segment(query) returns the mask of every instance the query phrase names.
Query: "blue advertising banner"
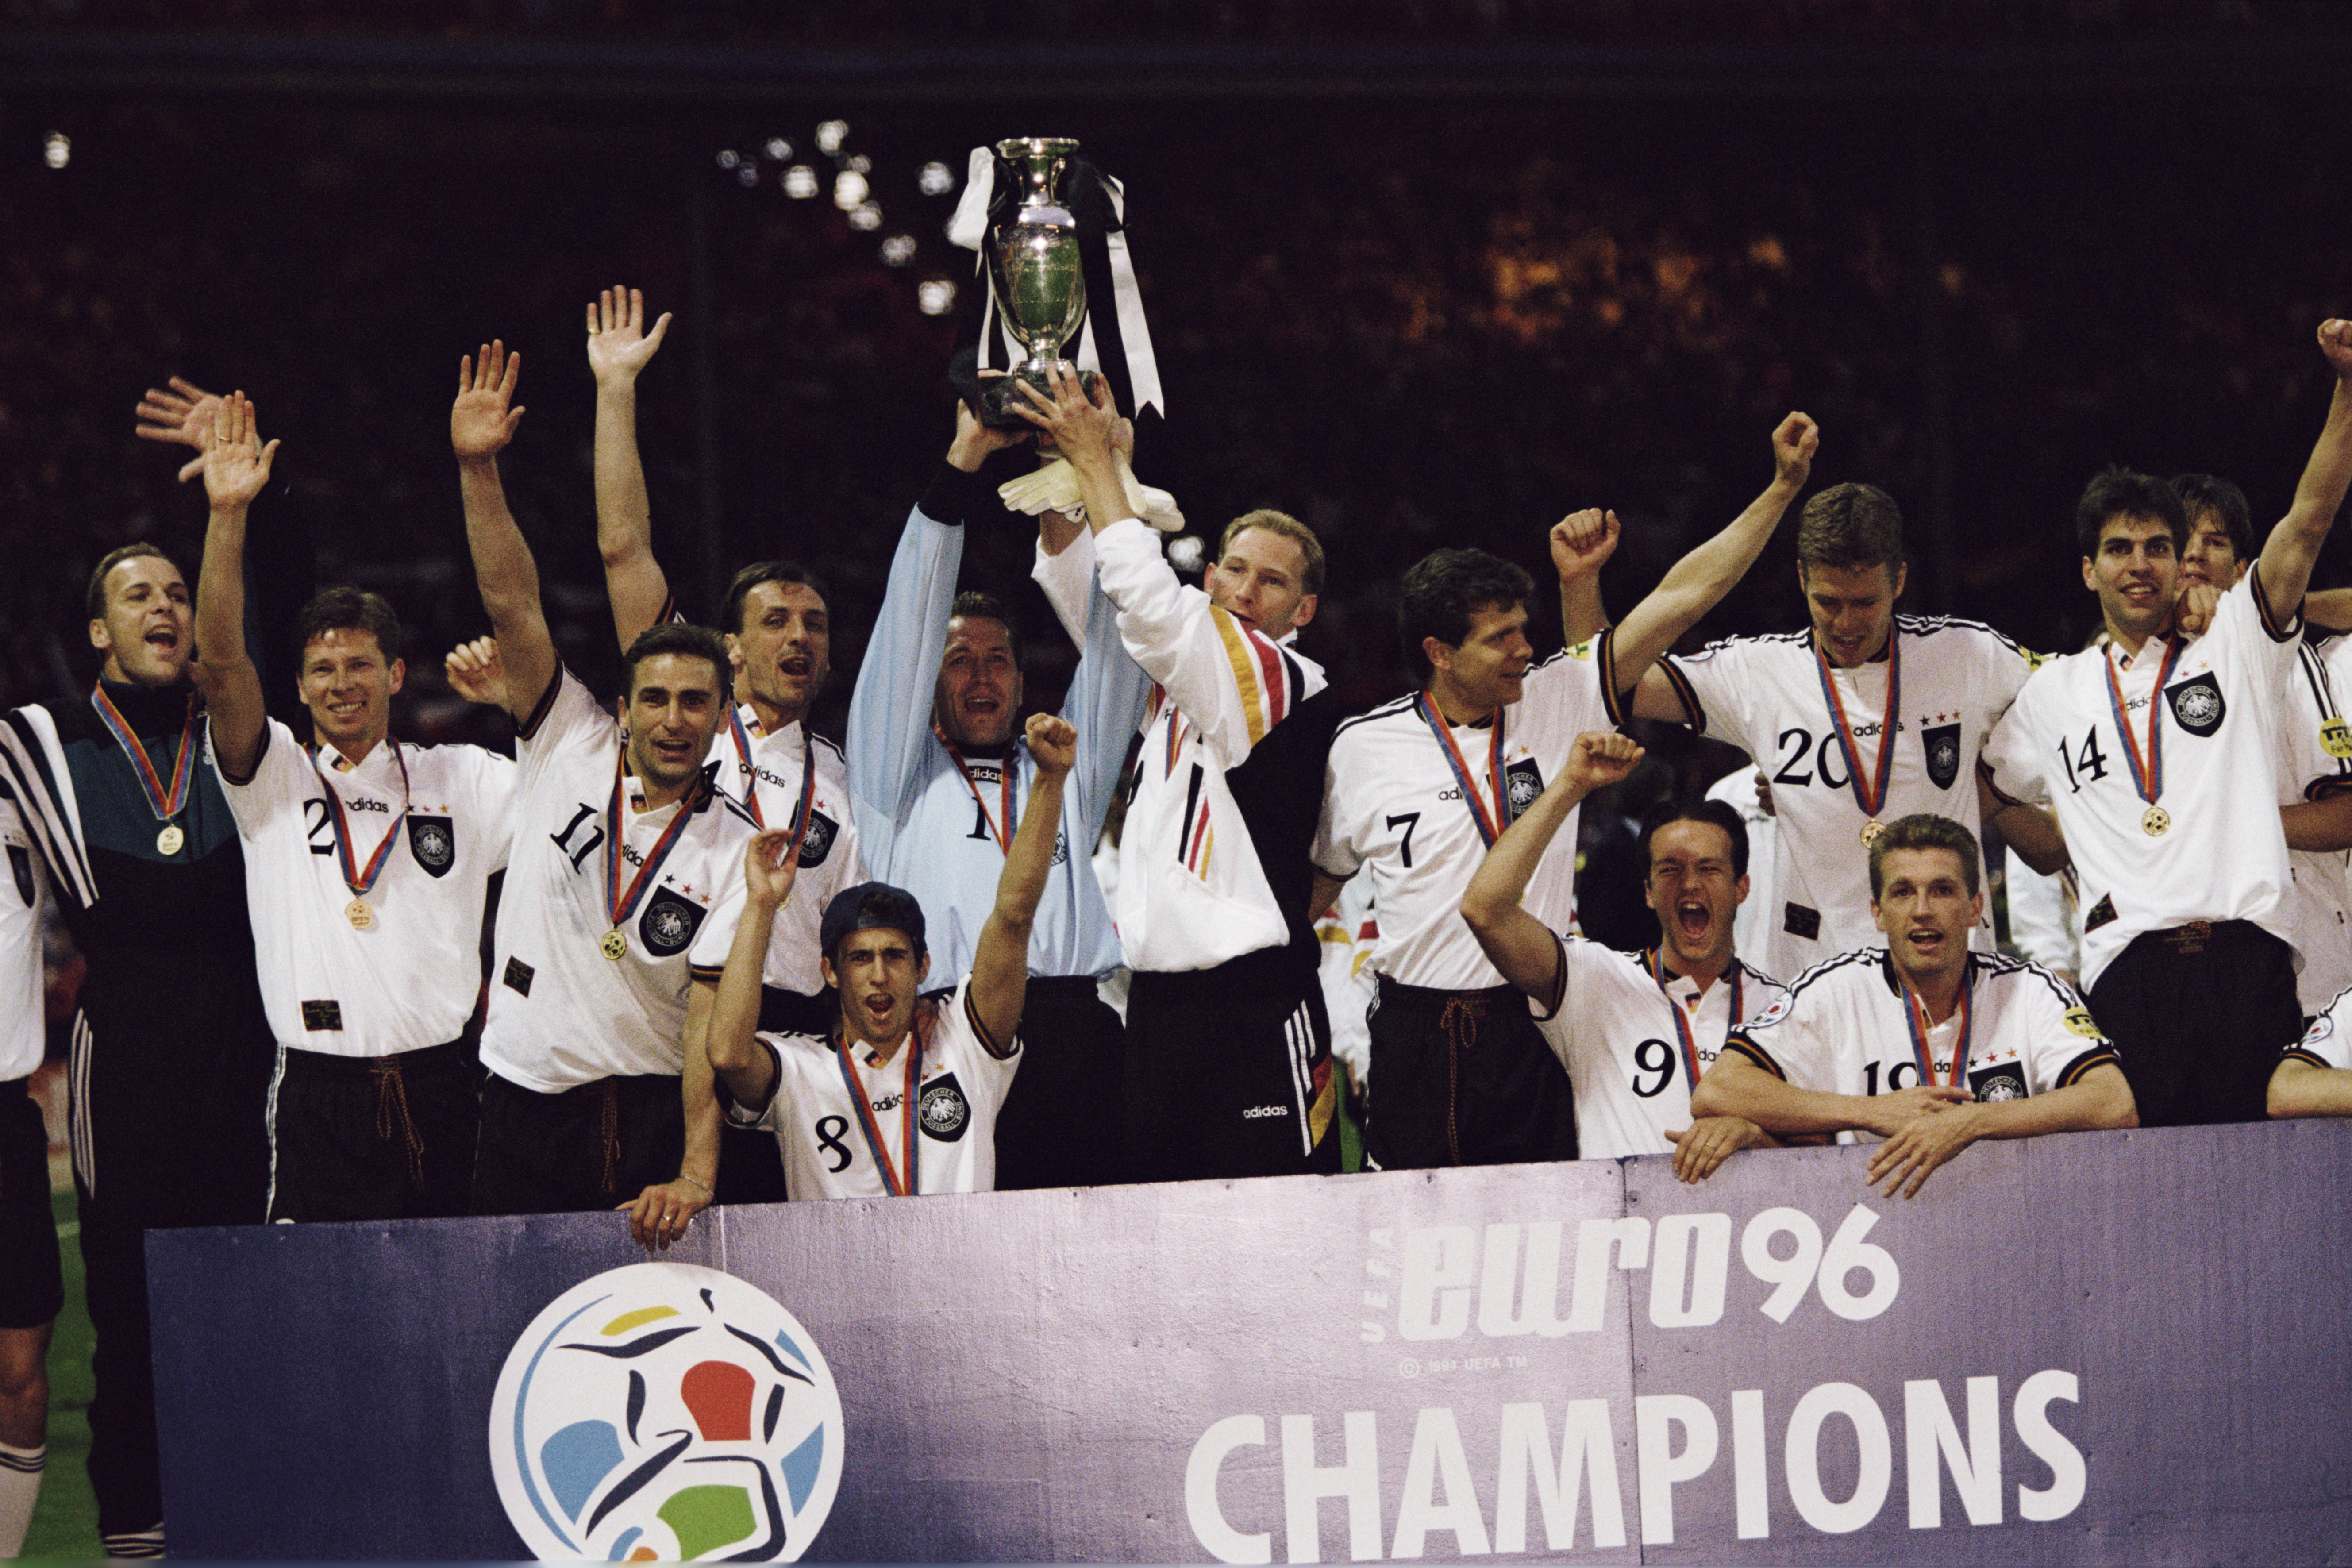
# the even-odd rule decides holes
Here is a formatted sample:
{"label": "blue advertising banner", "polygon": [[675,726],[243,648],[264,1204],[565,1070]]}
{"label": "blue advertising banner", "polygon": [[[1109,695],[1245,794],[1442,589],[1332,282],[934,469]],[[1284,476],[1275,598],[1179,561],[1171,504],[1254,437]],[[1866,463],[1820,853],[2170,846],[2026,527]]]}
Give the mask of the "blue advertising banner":
{"label": "blue advertising banner", "polygon": [[2301,1122],[2073,1135],[1970,1148],[1908,1203],[1869,1192],[1858,1148],[1740,1154],[1696,1188],[1653,1160],[746,1208],[706,1214],[690,1241],[651,1265],[608,1215],[156,1233],[149,1240],[168,1521],[176,1552],[201,1557],[1189,1561],[1297,1562],[1565,1554],[1601,1563],[2315,1563],[2352,1558],[2344,1411],[2352,1407],[2352,1212],[2338,1186],[2352,1160],[2352,1125]]}

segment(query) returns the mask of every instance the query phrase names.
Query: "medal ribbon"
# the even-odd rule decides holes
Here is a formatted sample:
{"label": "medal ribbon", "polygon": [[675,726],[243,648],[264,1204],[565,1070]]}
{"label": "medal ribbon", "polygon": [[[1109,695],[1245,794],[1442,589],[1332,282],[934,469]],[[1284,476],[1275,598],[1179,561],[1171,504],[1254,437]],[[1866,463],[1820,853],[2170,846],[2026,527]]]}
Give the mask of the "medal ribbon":
{"label": "medal ribbon", "polygon": [[[1670,976],[1664,964],[1664,945],[1651,952],[1650,967],[1653,976],[1668,1004],[1675,1024],[1691,1088],[1696,1089],[1702,1070],[1695,1038],[1685,1006],[1675,999],[1669,988]],[[1729,966],[1731,991],[1729,1023],[1735,1026],[1744,1021],[1742,1011],[1744,991],[1740,976],[1740,967],[1736,958]]]}
{"label": "medal ribbon", "polygon": [[970,770],[954,743],[934,724],[931,731],[945,750],[980,808],[983,820],[987,821],[1003,852],[1009,854],[1009,841],[1014,831],[1014,791],[1013,779],[1017,755],[1010,745],[1000,765],[1001,816],[997,819],[989,819],[985,801]]}
{"label": "medal ribbon", "polygon": [[622,887],[624,817],[624,752],[616,756],[614,782],[608,811],[606,858],[607,904],[612,925],[618,929],[634,912],[691,818],[700,800],[701,786],[699,779],[679,801],[676,817],[664,831],[625,890]]}
{"label": "medal ribbon", "polygon": [[2152,806],[2157,803],[2163,788],[2160,739],[2161,692],[2183,644],[2168,638],[2165,656],[2150,691],[2147,746],[2144,755],[2128,721],[2127,711],[2116,675],[2112,645],[2105,652],[2104,662],[2112,710],[2138,795]]}
{"label": "medal ribbon", "polygon": [[1490,816],[1474,784],[1465,762],[1452,735],[1451,728],[1425,691],[1414,698],[1415,710],[1429,727],[1447,758],[1485,847],[1490,848],[1513,818],[1502,762],[1505,744],[1506,710],[1498,707],[1493,720],[1487,770],[1490,790],[1496,807]]}
{"label": "medal ribbon", "polygon": [[[810,823],[814,789],[813,743],[803,720],[803,780],[796,814],[792,827],[792,837],[782,863],[788,863],[796,857]],[[756,823],[764,828],[764,816],[758,800],[759,775],[751,757],[750,738],[740,710],[730,713],[730,724],[746,776],[745,805]]]}
{"label": "medal ribbon", "polygon": [[357,865],[348,817],[338,790],[319,765],[320,753],[311,753],[312,763],[326,786],[327,802],[342,879],[355,897],[364,898],[378,879],[390,850],[400,831],[410,805],[410,783],[404,761],[396,741],[387,737],[386,742],[398,763],[403,782],[403,805],[385,835],[362,868]]}
{"label": "medal ribbon", "polygon": [[902,1174],[891,1163],[861,1077],[851,1061],[851,1052],[857,1047],[845,1037],[835,1058],[857,1115],[860,1129],[889,1196],[919,1195],[919,1146],[918,1142],[917,1110],[922,1052],[922,1034],[920,1028],[910,1026],[905,1047],[907,1054],[901,1110],[905,1169]]}
{"label": "medal ribbon", "polygon": [[94,686],[89,699],[102,722],[131,763],[135,777],[157,820],[169,822],[184,809],[192,781],[198,717],[197,699],[193,692],[188,696],[185,720],[176,752],[171,783],[166,788],[131,728],[105,692],[102,683]]}
{"label": "medal ribbon", "polygon": [[1818,632],[1813,642],[1817,673],[1848,771],[1851,789],[1866,819],[1876,820],[1887,798],[1900,705],[1899,627],[1890,626],[1887,648],[1888,675],[1885,710],[1879,735],[1879,748],[1870,784],[1865,784],[1859,752]]}
{"label": "medal ribbon", "polygon": [[[1929,1025],[1924,1005],[1906,985],[1906,1020],[1923,1084],[1932,1084],[1936,1079],[1928,1038]],[[1964,978],[1958,1007],[1960,1026],[1948,1083],[1955,1088],[1964,1084],[1971,1046],[1972,1023],[1970,995],[1971,989]]]}

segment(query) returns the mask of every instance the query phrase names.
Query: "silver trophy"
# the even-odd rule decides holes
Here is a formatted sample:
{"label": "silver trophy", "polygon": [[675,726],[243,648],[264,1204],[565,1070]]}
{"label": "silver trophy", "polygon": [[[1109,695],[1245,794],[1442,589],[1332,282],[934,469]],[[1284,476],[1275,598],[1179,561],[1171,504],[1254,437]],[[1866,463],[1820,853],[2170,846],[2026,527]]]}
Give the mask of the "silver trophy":
{"label": "silver trophy", "polygon": [[999,427],[1026,426],[1028,422],[1013,410],[1027,402],[1014,388],[1024,382],[1050,395],[1049,373],[1055,367],[1071,368],[1061,351],[1078,330],[1087,308],[1076,219],[1064,204],[1064,180],[1080,143],[1068,138],[1013,138],[996,142],[995,152],[1017,180],[1017,207],[1009,216],[990,225],[982,247],[996,308],[1005,330],[1028,353],[1006,376],[983,383],[979,407],[983,423]]}

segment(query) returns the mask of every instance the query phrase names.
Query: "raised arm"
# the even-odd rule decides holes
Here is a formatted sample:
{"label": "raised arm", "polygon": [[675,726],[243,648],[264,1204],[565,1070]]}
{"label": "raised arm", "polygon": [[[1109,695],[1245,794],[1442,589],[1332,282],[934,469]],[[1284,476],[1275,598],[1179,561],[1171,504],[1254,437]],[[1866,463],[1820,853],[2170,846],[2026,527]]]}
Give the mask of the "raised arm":
{"label": "raised arm", "polygon": [[506,501],[496,455],[509,443],[525,409],[509,405],[519,379],[520,354],[509,355],[496,340],[461,361],[458,392],[451,414],[451,442],[458,463],[468,543],[479,588],[507,676],[508,710],[523,725],[556,675],[557,657],[541,605],[536,564]]}
{"label": "raised arm", "polygon": [[586,306],[587,357],[597,388],[593,429],[593,465],[598,543],[617,641],[624,651],[659,619],[669,602],[668,584],[652,549],[649,500],[636,435],[635,386],[637,376],[658,351],[672,316],[663,313],[649,333],[643,331],[643,292],[614,287]]}
{"label": "raised arm", "polygon": [[1591,792],[1628,776],[1644,753],[1628,735],[1591,731],[1575,737],[1565,765],[1531,808],[1507,828],[1485,856],[1465,889],[1460,912],[1489,959],[1510,984],[1548,1006],[1566,1004],[1559,994],[1560,958],[1558,937],[1521,904],[1526,889],[1571,811]]}
{"label": "raised arm", "polygon": [[244,555],[247,516],[251,502],[267,485],[278,441],[260,446],[252,404],[240,392],[214,401],[215,417],[201,463],[210,508],[196,600],[194,632],[198,655],[191,671],[205,695],[215,753],[221,770],[232,782],[250,781],[258,762],[267,719],[262,683],[245,643]]}
{"label": "raised arm", "polygon": [[1001,873],[994,905],[975,942],[970,995],[972,1011],[992,1042],[1008,1050],[1017,1030],[1024,1003],[1028,952],[1034,914],[1047,881],[1061,819],[1064,782],[1076,759],[1076,734],[1072,725],[1058,717],[1040,713],[1027,720],[1026,742],[1036,766],[1033,784]]}
{"label": "raised arm", "polygon": [[1770,436],[1776,475],[1757,499],[1724,530],[1681,558],[1649,595],[1628,614],[1615,630],[1614,655],[1619,696],[1633,691],[1657,658],[1717,604],[1747,573],[1809,477],[1811,464],[1818,446],[1818,428],[1809,416],[1791,412]]}
{"label": "raised arm", "polygon": [[2352,321],[2333,318],[2317,329],[2320,346],[2337,379],[2324,428],[2300,480],[2289,512],[2271,531],[2258,561],[2261,593],[2276,626],[2290,624],[2304,598],[2311,570],[2352,480]]}
{"label": "raised arm", "polygon": [[764,1108],[774,1088],[773,1062],[755,1043],[762,991],[762,972],[777,911],[791,896],[798,868],[797,857],[782,857],[792,837],[789,829],[772,829],[756,835],[746,850],[746,902],[722,974],[715,988],[703,1040],[704,1064],[739,1105],[751,1109]]}

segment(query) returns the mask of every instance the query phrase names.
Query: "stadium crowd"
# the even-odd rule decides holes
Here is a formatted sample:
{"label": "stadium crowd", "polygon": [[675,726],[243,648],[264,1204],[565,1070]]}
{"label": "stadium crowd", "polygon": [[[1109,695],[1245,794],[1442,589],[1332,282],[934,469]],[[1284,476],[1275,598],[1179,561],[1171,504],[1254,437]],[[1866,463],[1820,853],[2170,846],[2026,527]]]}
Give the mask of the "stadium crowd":
{"label": "stadium crowd", "polygon": [[[904,524],[836,744],[811,728],[836,634],[824,558],[746,563],[698,626],[665,573],[638,439],[637,383],[669,326],[617,288],[586,307],[596,537],[622,682],[608,704],[566,668],[500,460],[526,433],[521,355],[493,341],[463,356],[447,426],[475,579],[493,634],[446,650],[450,689],[512,719],[514,751],[394,734],[407,638],[382,595],[299,583],[271,546],[278,447],[251,399],[174,381],[139,405],[140,436],[180,447],[209,504],[199,562],[133,542],[97,563],[86,605],[100,673],[85,701],[26,704],[0,721],[0,1551],[21,1540],[46,1458],[44,1350],[63,1291],[37,1107],[44,920],[60,921],[87,964],[72,1030],[70,1131],[99,1380],[89,1466],[110,1555],[163,1552],[142,1237],[148,1227],[614,1209],[638,1242],[667,1247],[715,1204],[1338,1172],[1351,1118],[1369,1168],[1659,1155],[1696,1183],[1740,1151],[1831,1139],[1875,1142],[1866,1179],[1907,1197],[1977,1138],[2352,1111],[2352,731],[2339,715],[2352,605],[2305,588],[2352,478],[2352,321],[2320,326],[2333,399],[2286,515],[2258,537],[2239,488],[2217,476],[2099,472],[2076,509],[2080,574],[2103,625],[2085,648],[2042,657],[1979,622],[1900,613],[1910,565],[1896,501],[1869,483],[1807,489],[1824,428],[1792,411],[1757,443],[1761,490],[1613,620],[1599,576],[1625,531],[1612,510],[1577,510],[1548,531],[1564,647],[1538,658],[1528,634],[1537,580],[1483,549],[1433,548],[1398,584],[1397,627],[1417,689],[1357,712],[1296,638],[1318,614],[1328,563],[1315,530],[1271,509],[1227,523],[1196,588],[1162,554],[1178,500],[1137,479],[1138,435],[1100,379],[1056,373],[993,425],[969,398]],[[1635,721],[1687,726],[1752,758],[1704,798],[1668,788],[1630,840],[1647,928],[1622,948],[1580,934],[1575,898],[1580,807],[1642,763]],[[1032,574],[1076,654],[1057,710],[1029,710],[1021,620],[995,595],[960,587],[967,540],[1035,521]],[[1792,510],[1804,630],[1672,650],[1744,578]],[[265,674],[299,694],[296,723],[272,714]]]}

